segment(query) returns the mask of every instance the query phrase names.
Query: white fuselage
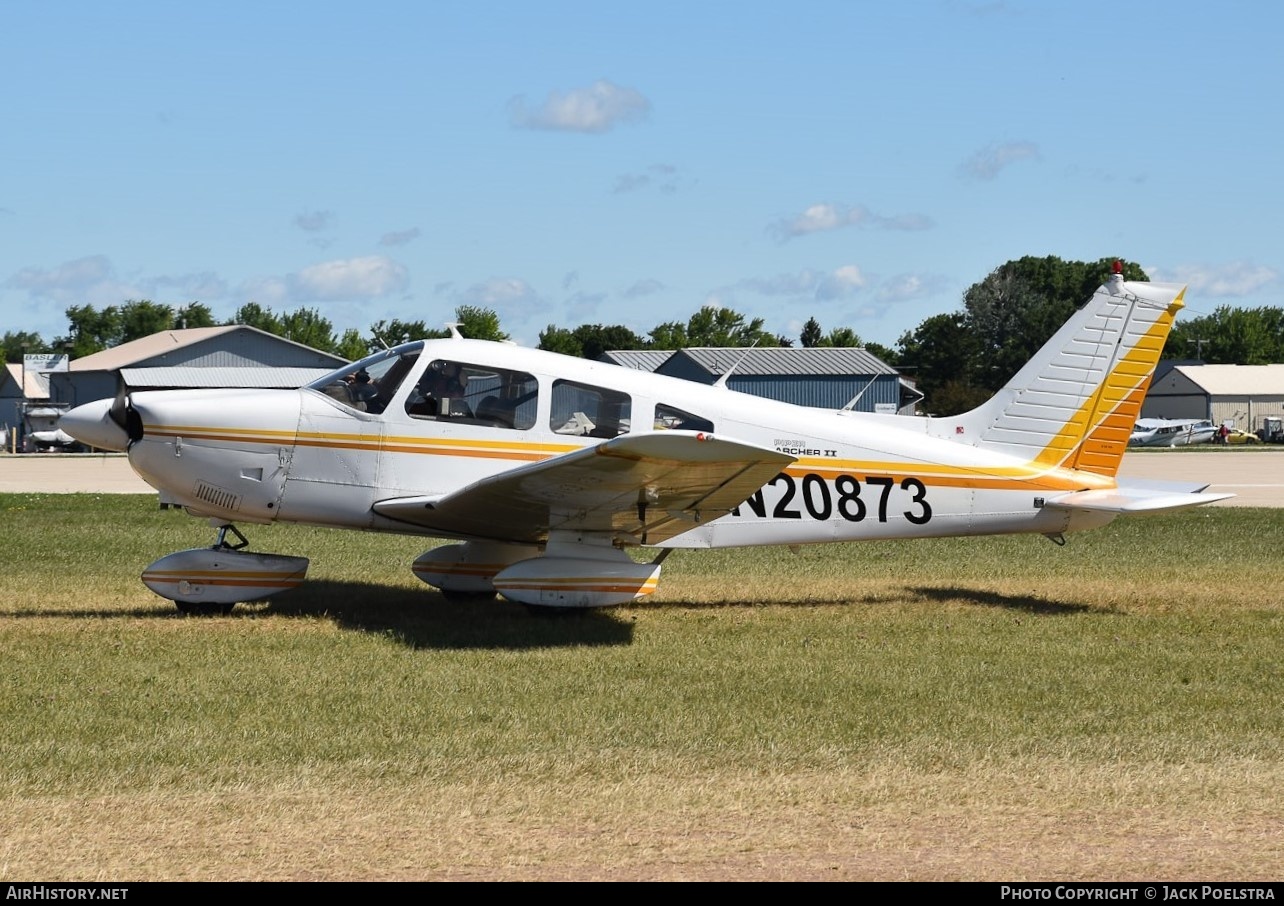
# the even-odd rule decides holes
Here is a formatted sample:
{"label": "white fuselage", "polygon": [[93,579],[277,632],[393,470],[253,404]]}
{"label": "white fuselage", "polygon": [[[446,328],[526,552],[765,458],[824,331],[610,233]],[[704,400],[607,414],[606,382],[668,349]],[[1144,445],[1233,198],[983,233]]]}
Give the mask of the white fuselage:
{"label": "white fuselage", "polygon": [[[366,411],[333,389],[339,377],[298,390],[207,390],[134,393],[131,402],[144,430],[128,450],[132,466],[169,501],[201,515],[241,522],[281,521],[450,537],[480,537],[432,524],[413,525],[378,514],[375,504],[394,498],[443,496],[505,471],[601,443],[602,434],[577,433],[611,418],[617,432],[667,430],[693,424],[713,435],[788,454],[796,460],[731,513],[701,524],[658,545],[668,547],[721,547],[1018,532],[1061,533],[1102,524],[1112,517],[1041,507],[1044,496],[1114,485],[1110,478],[995,452],[970,443],[971,437],[937,436],[930,419],[795,407],[727,389],[505,345],[464,340],[441,340],[415,344],[399,358],[409,363],[377,411]],[[417,415],[417,392],[434,362],[462,362],[479,391],[461,400],[456,414]],[[491,423],[482,418],[484,392],[497,396],[520,383],[518,425]],[[385,369],[390,384],[399,366],[386,366],[393,356],[367,366]],[[484,537],[507,541],[503,525],[496,524]]]}

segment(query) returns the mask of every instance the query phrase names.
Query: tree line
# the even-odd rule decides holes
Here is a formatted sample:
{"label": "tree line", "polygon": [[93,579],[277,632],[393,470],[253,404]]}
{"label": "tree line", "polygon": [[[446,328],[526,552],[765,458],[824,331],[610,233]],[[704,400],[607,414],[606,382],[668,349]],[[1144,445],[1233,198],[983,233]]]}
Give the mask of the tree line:
{"label": "tree line", "polygon": [[[1116,257],[1084,262],[1029,256],[1005,263],[965,291],[960,311],[931,316],[900,337],[894,348],[863,342],[855,331],[843,326],[825,332],[814,316],[807,320],[796,342],[803,347],[862,347],[915,381],[929,412],[942,416],[965,411],[989,398],[1024,364],[1111,273]],[[200,301],[176,308],[147,300],[133,300],[98,311],[90,304],[67,308],[68,332],[49,343],[35,333],[8,331],[0,340],[6,362],[20,362],[24,353],[68,352],[75,359],[165,330],[244,324],[350,360],[411,340],[450,336],[447,329],[428,327],[424,321],[380,320],[364,334],[352,328],[336,334],[331,322],[311,307],[280,314],[250,301],[220,324]],[[643,336],[622,325],[589,324],[567,329],[551,324],[538,335],[540,348],[595,360],[609,350],[674,350],[693,347],[793,347],[794,339],[766,331],[763,318],[749,318],[731,309],[703,307],[686,321],[663,322]],[[1264,364],[1284,361],[1284,308],[1243,309],[1221,306],[1210,315],[1185,320],[1173,327],[1162,354],[1164,359],[1198,360],[1211,364]],[[508,340],[495,311],[483,307],[459,306],[454,317],[461,335],[476,339]],[[1148,280],[1138,264],[1121,261],[1125,280]]]}

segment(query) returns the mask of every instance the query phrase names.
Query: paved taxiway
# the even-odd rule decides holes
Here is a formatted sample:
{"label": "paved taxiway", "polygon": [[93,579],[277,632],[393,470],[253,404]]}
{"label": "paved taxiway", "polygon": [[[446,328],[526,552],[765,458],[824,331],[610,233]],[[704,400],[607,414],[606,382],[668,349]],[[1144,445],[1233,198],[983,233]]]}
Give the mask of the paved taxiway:
{"label": "paved taxiway", "polygon": [[[1260,449],[1159,450],[1131,452],[1125,455],[1120,475],[1127,478],[1210,483],[1210,491],[1235,493],[1234,497],[1216,506],[1284,507],[1284,450],[1283,446]],[[0,493],[156,493],[135,474],[122,454],[26,454],[22,455],[0,455]]]}

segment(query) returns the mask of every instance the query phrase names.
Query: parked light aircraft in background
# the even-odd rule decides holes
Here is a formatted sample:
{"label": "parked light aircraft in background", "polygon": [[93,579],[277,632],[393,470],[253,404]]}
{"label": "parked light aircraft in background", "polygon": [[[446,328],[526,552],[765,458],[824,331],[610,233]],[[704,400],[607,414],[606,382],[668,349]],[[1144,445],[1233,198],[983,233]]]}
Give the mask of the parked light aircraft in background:
{"label": "parked light aircraft in background", "polygon": [[1211,420],[1143,418],[1137,420],[1130,437],[1130,444],[1137,446],[1169,447],[1212,442],[1218,428]]}
{"label": "parked light aircraft in background", "polygon": [[[992,400],[961,416],[926,418],[805,408],[711,386],[509,344],[454,338],[410,342],[363,359],[299,389],[139,391],[80,406],[61,419],[64,430],[94,448],[126,451],[132,467],[170,503],[209,521],[218,533],[213,546],[170,554],[145,569],[142,581],[186,612],[220,612],[303,583],[307,559],[252,551],[237,524],[284,522],[416,535],[445,540],[413,561],[413,573],[449,598],[502,596],[533,607],[577,608],[619,605],[653,593],[670,550],[1034,532],[1064,544],[1064,534],[1104,525],[1121,514],[1177,510],[1234,496],[1205,492],[1206,485],[1129,485],[1115,478],[1149,382],[1185,290],[1179,285],[1126,282],[1116,272]],[[370,375],[368,400],[353,394],[358,372]]]}

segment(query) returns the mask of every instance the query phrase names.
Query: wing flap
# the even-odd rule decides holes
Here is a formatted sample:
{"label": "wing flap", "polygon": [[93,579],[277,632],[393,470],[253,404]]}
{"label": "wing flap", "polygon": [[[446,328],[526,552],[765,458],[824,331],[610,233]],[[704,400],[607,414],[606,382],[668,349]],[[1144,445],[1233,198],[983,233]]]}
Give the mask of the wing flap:
{"label": "wing flap", "polygon": [[542,543],[551,530],[609,532],[631,543],[657,543],[685,532],[699,523],[723,517],[795,459],[771,449],[699,432],[664,431],[625,435],[548,460],[516,468],[439,497],[406,497],[377,502],[374,511],[390,518],[457,535],[527,543]]}

